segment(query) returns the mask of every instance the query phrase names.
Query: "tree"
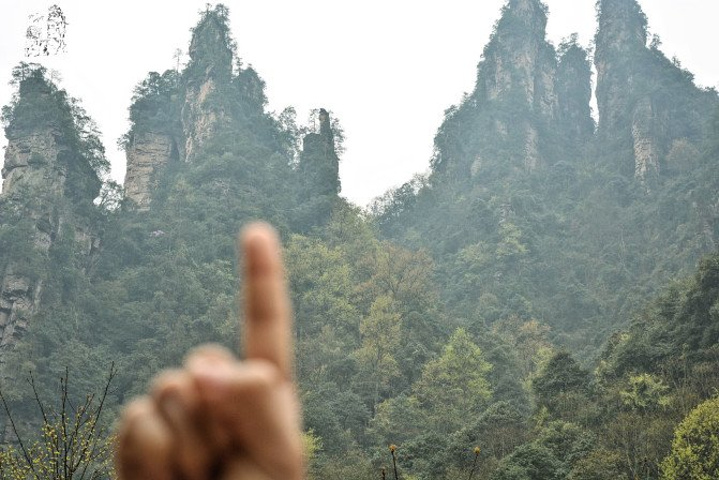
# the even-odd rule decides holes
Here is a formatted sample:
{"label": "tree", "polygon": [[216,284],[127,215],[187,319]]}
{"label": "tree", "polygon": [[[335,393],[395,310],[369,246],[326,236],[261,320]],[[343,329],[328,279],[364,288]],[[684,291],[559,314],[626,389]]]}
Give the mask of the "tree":
{"label": "tree", "polygon": [[515,405],[505,401],[500,401],[491,405],[473,422],[467,422],[467,426],[449,437],[449,447],[447,451],[448,460],[454,460],[457,467],[468,469],[473,458],[461,457],[460,453],[465,451],[470,445],[481,445],[483,457],[492,457],[498,461],[510,454],[519,446],[527,441],[529,430],[526,417],[519,411]]}
{"label": "tree", "polygon": [[558,418],[573,420],[587,403],[587,392],[589,381],[589,373],[580,367],[577,361],[566,350],[555,354],[532,382],[533,390],[537,398],[538,406],[546,408],[550,414],[554,415]]}
{"label": "tree", "polygon": [[661,465],[664,480],[709,480],[719,478],[719,415],[719,397],[704,402],[691,411],[675,430],[671,454],[665,458]]}
{"label": "tree", "polygon": [[0,391],[0,398],[13,433],[17,439],[17,446],[6,446],[0,452],[0,480],[24,480],[30,478],[41,480],[98,480],[112,477],[112,438],[107,432],[102,422],[102,416],[105,409],[110,386],[116,374],[116,369],[112,365],[103,389],[99,396],[88,394],[84,402],[74,407],[69,390],[69,372],[68,368],[60,382],[60,397],[58,406],[49,405],[42,401],[32,376],[30,382],[42,419],[39,435],[34,441],[24,437],[18,428],[18,419],[12,413],[4,395]]}
{"label": "tree", "polygon": [[621,455],[617,452],[603,449],[599,449],[591,452],[585,457],[577,461],[574,465],[567,478],[570,480],[627,480],[628,478],[622,471],[621,466],[622,460]]}
{"label": "tree", "polygon": [[620,395],[625,405],[642,413],[656,410],[669,404],[669,398],[667,394],[668,388],[661,380],[650,374],[633,375],[629,377],[629,387],[626,391],[621,391]]}
{"label": "tree", "polygon": [[495,323],[492,330],[497,333],[515,349],[522,375],[522,380],[529,381],[543,363],[547,362],[552,354],[552,345],[549,339],[551,328],[535,319],[525,321],[516,315],[512,315]]}
{"label": "tree", "polygon": [[446,433],[458,430],[469,420],[481,413],[480,409],[491,396],[492,390],[486,376],[493,367],[485,359],[479,346],[474,343],[467,332],[460,328],[454,332],[445,346],[441,356],[427,363],[423,369],[420,380],[413,386],[415,394],[422,406],[432,412],[430,419],[433,429]]}
{"label": "tree", "polygon": [[560,477],[559,472],[562,466],[561,462],[554,456],[550,450],[534,443],[530,443],[517,448],[511,455],[503,459],[494,475],[492,477],[493,480],[559,480]]}
{"label": "tree", "polygon": [[371,386],[373,411],[375,411],[380,399],[380,393],[389,386],[390,380],[399,375],[399,369],[394,355],[399,345],[401,323],[400,316],[394,309],[391,299],[386,296],[381,296],[376,299],[371,308],[369,316],[363,319],[360,326],[360,331],[362,338],[362,344],[355,354],[360,367],[360,374],[365,384]]}

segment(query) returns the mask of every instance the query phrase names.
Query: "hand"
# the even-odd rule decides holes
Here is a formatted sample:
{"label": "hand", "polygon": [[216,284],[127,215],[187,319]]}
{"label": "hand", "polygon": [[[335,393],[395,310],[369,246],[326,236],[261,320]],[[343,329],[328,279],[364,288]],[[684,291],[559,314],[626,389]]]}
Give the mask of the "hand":
{"label": "hand", "polygon": [[182,369],[163,372],[156,379],[149,395],[133,401],[126,409],[120,422],[116,462],[119,478],[123,480],[212,480],[301,480],[304,475],[299,405],[293,380],[291,328],[291,311],[277,236],[272,228],[263,224],[254,224],[243,232],[239,247],[244,253],[244,304],[243,347],[246,359],[238,362],[227,350],[214,346],[199,347],[189,355]]}

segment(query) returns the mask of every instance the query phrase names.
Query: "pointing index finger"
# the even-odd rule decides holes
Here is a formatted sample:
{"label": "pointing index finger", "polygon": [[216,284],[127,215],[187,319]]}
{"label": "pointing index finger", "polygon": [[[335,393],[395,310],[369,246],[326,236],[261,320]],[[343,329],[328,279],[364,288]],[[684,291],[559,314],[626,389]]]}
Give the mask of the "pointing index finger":
{"label": "pointing index finger", "polygon": [[243,349],[246,358],[267,360],[278,368],[283,376],[289,380],[292,376],[291,311],[286,283],[279,239],[274,229],[267,224],[257,223],[245,228],[240,237],[240,247],[244,255],[244,266],[243,289],[245,319],[243,323]]}

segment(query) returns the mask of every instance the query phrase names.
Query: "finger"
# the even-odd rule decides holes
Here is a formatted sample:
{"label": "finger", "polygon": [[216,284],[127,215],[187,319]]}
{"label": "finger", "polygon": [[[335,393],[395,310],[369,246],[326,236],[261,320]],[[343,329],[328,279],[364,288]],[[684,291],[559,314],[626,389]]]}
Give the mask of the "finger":
{"label": "finger", "polygon": [[238,456],[231,458],[224,467],[220,479],[223,480],[271,480],[271,478],[266,471],[260,467],[250,458],[245,455],[238,455]]}
{"label": "finger", "polygon": [[233,452],[240,452],[255,460],[271,477],[292,480],[301,480],[303,470],[302,446],[299,430],[299,408],[294,394],[293,385],[285,380],[274,365],[264,360],[250,360],[237,364],[216,365],[211,368],[201,364],[192,364],[189,368],[196,381],[200,395],[209,415],[213,416],[230,432]]}
{"label": "finger", "polygon": [[[198,347],[192,350],[185,361],[185,366],[197,387],[197,382],[194,378],[194,371],[214,370],[236,364],[236,357],[229,351],[223,347],[218,345],[209,344]],[[226,424],[216,415],[212,415],[206,403],[202,402],[201,404],[206,413],[202,418],[207,436],[211,441],[215,451],[225,454],[230,451],[230,446],[232,442],[230,432],[228,432]],[[198,395],[202,401],[202,396],[198,391]]]}
{"label": "finger", "polygon": [[266,224],[253,224],[245,229],[241,236],[241,246],[244,253],[244,300],[245,318],[243,336],[243,348],[246,358],[264,359],[275,365],[286,379],[292,377],[291,311],[286,284],[279,240],[273,228]]}
{"label": "finger", "polygon": [[189,374],[183,371],[164,372],[155,382],[152,395],[158,411],[174,436],[173,462],[182,478],[189,480],[205,480],[209,478],[209,474],[219,455],[213,450],[213,446],[201,420],[202,415],[199,397],[195,388],[194,381]]}
{"label": "finger", "polygon": [[184,363],[187,366],[192,363],[196,362],[207,363],[232,363],[236,361],[236,356],[223,346],[218,344],[209,343],[198,346],[192,349],[187,356]]}
{"label": "finger", "polygon": [[147,398],[143,398],[134,401],[125,409],[120,424],[118,435],[118,444],[115,455],[116,469],[120,480],[139,480],[143,479],[166,480],[172,480],[172,445],[171,432],[160,416],[151,400]]}

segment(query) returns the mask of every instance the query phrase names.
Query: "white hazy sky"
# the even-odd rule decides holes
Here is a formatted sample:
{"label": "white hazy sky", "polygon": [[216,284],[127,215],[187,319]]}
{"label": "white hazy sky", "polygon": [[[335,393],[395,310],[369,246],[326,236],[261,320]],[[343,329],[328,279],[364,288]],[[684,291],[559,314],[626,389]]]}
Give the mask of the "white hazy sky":
{"label": "white hazy sky", "polygon": [[[344,197],[360,205],[428,169],[434,135],[446,108],[460,101],[463,93],[473,90],[477,63],[505,0],[378,0],[348,1],[326,0],[225,0],[231,14],[231,25],[242,61],[254,66],[266,83],[271,110],[279,111],[292,104],[303,121],[311,108],[322,107],[332,110],[342,123],[348,138],[340,169]],[[0,0],[0,104],[7,104],[12,93],[8,84],[12,67],[23,60],[25,36],[29,14],[46,12],[51,3],[58,3],[68,19],[67,53],[39,61],[60,74],[62,87],[79,99],[101,129],[115,180],[124,180],[125,155],[116,149],[116,140],[128,129],[127,112],[133,87],[150,72],[173,68],[173,52],[179,48],[186,52],[190,37],[189,29],[195,25],[206,2],[185,0],[134,0],[112,1],[68,0]],[[650,32],[660,35],[666,56],[677,56],[703,87],[719,85],[719,66],[712,37],[719,11],[717,0],[640,0],[650,22]],[[577,31],[582,45],[589,45],[596,29],[594,0],[544,0],[550,10],[548,38],[555,43]],[[7,145],[3,136],[0,146]]]}

